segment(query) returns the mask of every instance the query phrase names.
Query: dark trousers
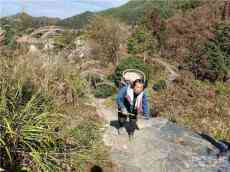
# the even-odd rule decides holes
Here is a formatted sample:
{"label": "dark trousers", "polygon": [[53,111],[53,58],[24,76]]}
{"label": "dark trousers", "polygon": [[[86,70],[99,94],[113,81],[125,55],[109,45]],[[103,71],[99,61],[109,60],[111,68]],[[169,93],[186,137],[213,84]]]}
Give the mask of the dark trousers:
{"label": "dark trousers", "polygon": [[129,126],[128,124],[127,129],[128,133],[132,135],[134,132],[136,128],[137,130],[137,115],[133,116],[129,115],[130,116],[124,115],[120,112],[118,112],[118,116],[119,128],[124,127],[124,126],[128,118],[129,120]]}

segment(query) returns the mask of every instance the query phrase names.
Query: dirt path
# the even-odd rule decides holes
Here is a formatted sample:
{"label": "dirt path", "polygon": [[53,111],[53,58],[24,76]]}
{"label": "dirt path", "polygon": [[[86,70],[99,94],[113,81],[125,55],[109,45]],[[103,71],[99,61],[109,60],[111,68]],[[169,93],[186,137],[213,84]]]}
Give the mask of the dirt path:
{"label": "dirt path", "polygon": [[[226,167],[226,159],[222,160],[216,160],[216,154],[217,150],[209,143],[196,134],[184,128],[175,125],[162,118],[156,118],[148,120],[140,120],[143,129],[136,131],[133,142],[129,142],[128,134],[126,133],[119,135],[116,128],[114,126],[117,121],[117,115],[115,109],[106,107],[104,104],[105,99],[96,99],[97,113],[105,120],[105,130],[103,139],[105,144],[111,148],[110,153],[112,161],[117,164],[120,172],[217,172],[220,168],[222,172],[230,172],[230,165]],[[209,150],[209,155],[207,152]]]}
{"label": "dirt path", "polygon": [[179,75],[176,68],[170,64],[159,58],[151,58],[151,61],[155,63],[157,63],[164,67],[167,72],[169,73],[167,79],[168,83],[169,83],[177,78]]}

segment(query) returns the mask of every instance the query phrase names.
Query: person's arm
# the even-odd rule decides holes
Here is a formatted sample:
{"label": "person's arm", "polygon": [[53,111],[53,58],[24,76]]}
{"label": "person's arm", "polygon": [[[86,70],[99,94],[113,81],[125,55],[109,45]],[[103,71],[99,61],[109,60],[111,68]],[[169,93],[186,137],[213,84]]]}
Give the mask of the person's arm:
{"label": "person's arm", "polygon": [[145,91],[143,95],[142,104],[143,112],[145,117],[148,118],[150,117],[149,110],[148,102],[148,98],[146,94],[146,93]]}
{"label": "person's arm", "polygon": [[122,110],[126,110],[127,112],[125,105],[124,106],[125,97],[127,89],[127,87],[121,87],[123,88],[119,89],[117,96],[116,102],[117,101],[118,108]]}

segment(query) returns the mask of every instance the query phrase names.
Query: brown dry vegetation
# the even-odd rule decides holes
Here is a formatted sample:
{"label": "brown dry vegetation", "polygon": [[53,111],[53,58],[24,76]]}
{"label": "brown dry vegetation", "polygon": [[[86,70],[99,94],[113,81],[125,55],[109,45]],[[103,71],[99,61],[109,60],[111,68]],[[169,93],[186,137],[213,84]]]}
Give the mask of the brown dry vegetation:
{"label": "brown dry vegetation", "polygon": [[155,109],[156,107],[159,111],[160,115],[165,116],[171,120],[183,125],[187,127],[191,127],[194,131],[207,133],[217,138],[226,139],[230,139],[230,125],[229,121],[230,113],[230,89],[228,84],[219,83],[213,84],[206,83],[198,80],[195,80],[192,74],[187,72],[183,72],[179,78],[175,80],[173,84],[169,86],[169,88],[160,92],[154,92],[151,99]]}
{"label": "brown dry vegetation", "polygon": [[166,57],[172,58],[178,62],[185,59],[188,55],[189,51],[195,51],[193,47],[200,44],[201,45],[207,41],[215,36],[213,33],[213,29],[217,23],[221,21],[223,17],[223,13],[224,3],[221,1],[206,1],[200,6],[191,11],[187,11],[183,13],[178,13],[172,17],[162,22],[166,31],[163,33],[165,38],[163,47],[161,54]]}
{"label": "brown dry vegetation", "polygon": [[[43,92],[52,98],[56,106],[56,111],[66,115],[65,119],[59,128],[64,128],[63,132],[65,144],[70,146],[77,145],[77,150],[66,153],[69,165],[62,168],[66,170],[70,168],[76,171],[90,171],[95,164],[100,166],[105,167],[105,171],[116,171],[113,165],[108,159],[108,153],[102,142],[101,134],[99,129],[102,123],[96,113],[96,108],[91,106],[85,105],[85,98],[89,100],[87,89],[89,85],[86,80],[80,77],[80,71],[102,74],[104,76],[112,73],[116,65],[121,59],[120,53],[126,54],[127,48],[123,45],[126,43],[129,29],[111,18],[102,17],[98,17],[91,22],[86,38],[90,38],[91,46],[93,50],[91,57],[87,57],[88,63],[81,65],[78,56],[75,63],[69,63],[67,59],[54,52],[32,52],[28,53],[28,47],[19,48],[14,51],[7,49],[0,52],[0,77],[13,81],[18,81]],[[152,92],[150,85],[148,90],[151,95],[150,102],[153,107],[158,109],[160,116],[164,116],[177,123],[191,128],[195,131],[200,132],[205,132],[217,138],[230,140],[230,89],[229,85],[221,82],[211,83],[196,80],[193,74],[187,71],[180,71],[180,77],[175,80],[168,88],[159,92]],[[197,49],[197,45],[203,45],[206,41],[215,37],[213,29],[223,18],[224,3],[221,1],[205,1],[203,5],[189,11],[181,12],[168,19],[162,19],[156,14],[155,18],[151,18],[154,29],[149,35],[153,34],[155,39],[160,42],[158,47],[160,51],[153,55],[160,58],[168,57],[168,60],[174,64],[181,63],[187,60],[189,53],[196,53]],[[168,73],[164,71],[160,65],[155,64],[151,64],[152,70],[150,76],[150,84],[167,78]],[[155,60],[148,59],[144,62],[151,63]],[[107,105],[114,104],[114,96],[113,103],[108,99]],[[113,66],[103,65],[108,63]]]}
{"label": "brown dry vegetation", "polygon": [[[64,143],[68,148],[64,151],[62,160],[64,163],[60,166],[64,171],[70,169],[77,171],[85,171],[85,168],[88,168],[88,163],[95,164],[102,166],[107,166],[108,160],[106,147],[102,144],[101,133],[99,129],[101,126],[101,122],[96,113],[95,107],[84,105],[83,96],[87,97],[86,86],[86,81],[79,76],[79,64],[69,64],[63,57],[53,54],[36,54],[31,53],[21,54],[19,52],[18,56],[1,57],[0,62],[0,75],[2,80],[10,81],[15,84],[20,83],[24,84],[30,89],[38,90],[43,93],[46,94],[54,101],[55,111],[62,114],[64,118],[56,120],[62,123],[54,130],[60,130],[62,138],[64,139]],[[73,146],[74,150],[71,150]]]}
{"label": "brown dry vegetation", "polygon": [[[28,54],[10,58],[5,58],[5,61],[9,61],[12,68],[8,68],[11,75],[9,77],[13,79],[17,79],[25,81],[29,81],[35,86],[40,89],[47,91],[51,96],[53,96],[58,104],[69,103],[73,103],[77,99],[77,95],[83,94],[81,88],[85,85],[84,81],[80,80],[79,75],[76,64],[74,65],[69,64],[64,58],[53,55],[49,56],[41,54],[37,55],[37,54]],[[74,87],[75,82],[78,82],[78,85],[76,85],[77,88]]]}

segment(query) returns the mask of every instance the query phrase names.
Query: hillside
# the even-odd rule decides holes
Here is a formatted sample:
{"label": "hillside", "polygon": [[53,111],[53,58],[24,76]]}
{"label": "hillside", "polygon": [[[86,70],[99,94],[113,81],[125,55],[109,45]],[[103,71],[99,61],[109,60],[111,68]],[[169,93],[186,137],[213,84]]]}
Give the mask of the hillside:
{"label": "hillside", "polygon": [[129,24],[131,24],[135,23],[139,19],[144,16],[144,14],[147,8],[152,6],[155,5],[159,7],[159,4],[164,4],[164,2],[155,1],[143,0],[132,0],[121,6],[113,8],[98,12],[95,13],[91,12],[87,12],[64,19],[57,24],[59,24],[63,26],[78,28],[81,28],[88,23],[89,19],[95,15],[99,15],[110,16],[114,17],[120,20]]}
{"label": "hillside", "polygon": [[58,23],[57,21],[57,25],[59,25],[65,27],[77,29],[81,29],[82,28],[89,23],[90,18],[94,16],[95,14],[95,13],[87,11],[88,12],[81,13],[83,14],[76,15],[72,17],[67,18],[59,21]]}
{"label": "hillside", "polygon": [[[129,172],[230,172],[230,166],[230,19],[230,1],[172,0],[131,0],[122,6],[95,13],[90,11],[64,19],[44,17],[33,17],[23,12],[13,16],[0,18],[0,161],[0,171],[16,171],[53,172],[60,171],[93,172],[97,171],[114,172],[122,171]],[[119,126],[120,109],[117,108],[117,96],[119,104],[123,104],[129,113],[121,114],[126,118],[123,127]],[[135,101],[123,101],[130,96],[127,88],[133,88],[133,100],[137,96],[135,105],[139,104],[143,113],[137,113],[139,107],[133,106]],[[124,75],[132,77],[136,74],[145,81],[136,81],[133,85]],[[129,84],[133,87],[124,87],[118,92],[123,84]],[[141,92],[136,92],[137,85]]]}
{"label": "hillside", "polygon": [[128,24],[134,24],[141,20],[144,16],[147,11],[154,8],[158,10],[160,14],[163,18],[167,18],[171,16],[178,10],[186,10],[191,9],[196,7],[200,4],[200,0],[183,0],[185,1],[177,0],[168,1],[148,0],[130,0],[125,4],[118,7],[112,8],[102,11],[94,13],[92,12],[87,12],[64,19],[58,23],[61,24],[59,25],[77,28],[81,28],[88,23],[89,19],[95,15],[111,16],[112,17],[119,19],[119,20]]}
{"label": "hillside", "polygon": [[177,0],[168,1],[146,0],[130,0],[125,4],[118,7],[108,9],[103,11],[97,12],[93,12],[87,11],[83,13],[69,17],[64,19],[48,17],[33,17],[23,12],[12,16],[0,18],[0,23],[4,23],[6,21],[13,21],[26,27],[40,27],[48,25],[56,25],[69,28],[80,29],[87,25],[92,17],[96,15],[111,16],[118,19],[123,22],[130,24],[134,24],[141,20],[144,16],[148,9],[154,9],[158,10],[160,14],[163,18],[167,18],[174,15],[177,10],[185,10],[189,9],[194,8],[200,4],[200,0],[187,0],[183,1]]}
{"label": "hillside", "polygon": [[101,12],[99,14],[112,16],[113,17],[117,18],[130,24],[134,23],[140,18],[144,16],[144,13],[147,8],[148,7],[152,6],[157,2],[146,0],[133,0],[121,6],[116,8],[112,8]]}
{"label": "hillside", "polygon": [[36,28],[38,27],[50,25],[54,25],[60,20],[59,18],[45,17],[46,16],[40,17],[34,17],[24,12],[20,13],[18,13],[18,14],[6,17],[0,18],[0,24],[2,25],[6,23],[17,25],[17,27],[29,28],[30,27]]}

